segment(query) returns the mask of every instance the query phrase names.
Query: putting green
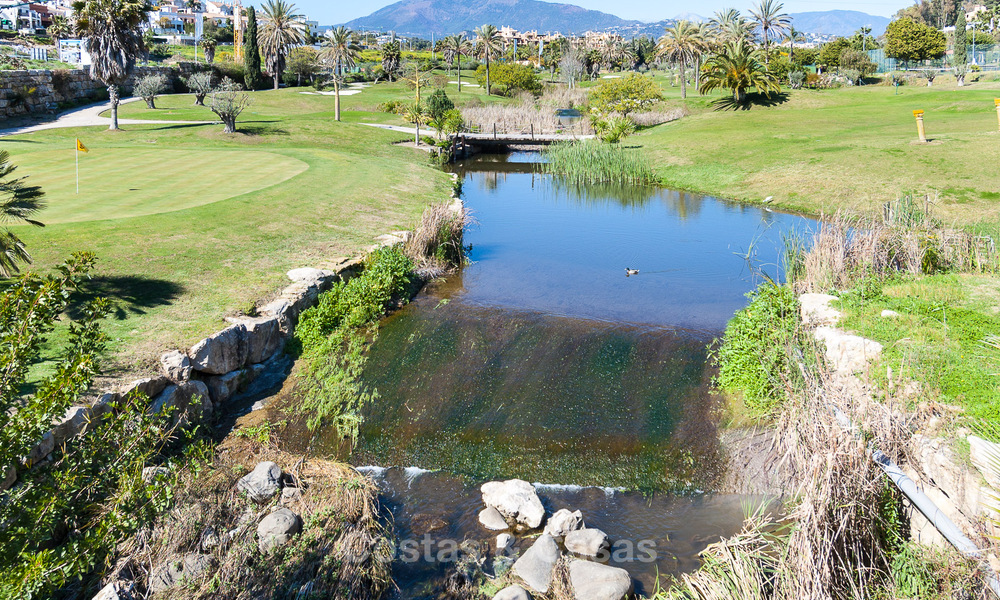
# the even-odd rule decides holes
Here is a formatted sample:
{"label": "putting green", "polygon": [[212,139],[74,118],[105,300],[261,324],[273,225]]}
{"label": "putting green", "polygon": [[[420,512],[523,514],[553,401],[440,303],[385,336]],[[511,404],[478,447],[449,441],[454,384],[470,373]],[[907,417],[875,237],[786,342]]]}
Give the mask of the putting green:
{"label": "putting green", "polygon": [[30,175],[28,183],[42,186],[48,206],[37,218],[44,223],[50,224],[127,218],[176,211],[220,201],[285,181],[307,170],[308,165],[300,160],[277,153],[261,151],[190,150],[92,147],[89,153],[80,153],[80,192],[76,193],[74,149],[22,153],[18,158],[18,175]]}

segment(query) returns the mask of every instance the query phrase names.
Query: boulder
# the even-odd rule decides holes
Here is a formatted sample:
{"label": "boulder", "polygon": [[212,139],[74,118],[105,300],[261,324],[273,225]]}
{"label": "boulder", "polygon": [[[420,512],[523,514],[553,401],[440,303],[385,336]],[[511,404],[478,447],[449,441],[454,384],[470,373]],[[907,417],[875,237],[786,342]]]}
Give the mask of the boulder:
{"label": "boulder", "polygon": [[155,567],[150,574],[148,588],[151,593],[155,593],[167,590],[186,581],[190,581],[207,576],[213,565],[211,556],[195,553],[190,553],[179,557],[174,557]]}
{"label": "boulder", "polygon": [[553,570],[560,557],[560,552],[556,542],[549,534],[542,534],[535,542],[515,563],[513,569],[514,573],[524,581],[532,591],[543,593],[548,591],[552,581]]}
{"label": "boulder", "polygon": [[245,365],[248,354],[245,324],[240,323],[229,327],[206,338],[195,344],[188,352],[194,370],[203,373],[217,375],[222,375],[238,369]]}
{"label": "boulder", "polygon": [[607,551],[609,544],[608,536],[602,531],[598,529],[587,528],[568,532],[565,537],[564,544],[567,550],[575,554],[590,557],[596,557],[603,551]]}
{"label": "boulder", "polygon": [[496,508],[489,506],[481,511],[478,516],[480,523],[486,528],[492,531],[503,531],[509,529],[509,525],[504,518]]}
{"label": "boulder", "polygon": [[179,382],[190,379],[193,367],[190,358],[185,354],[177,350],[173,350],[162,355],[160,361],[162,371],[168,379]]}
{"label": "boulder", "polygon": [[17,478],[17,470],[12,464],[5,467],[0,467],[0,472],[3,472],[3,477],[0,481],[0,491],[4,491],[10,488],[15,482]]}
{"label": "boulder", "polygon": [[95,419],[101,419],[111,412],[113,404],[118,403],[121,399],[120,393],[110,392],[101,395],[91,408]]}
{"label": "boulder", "polygon": [[859,336],[847,333],[832,327],[821,326],[816,328],[814,335],[817,340],[825,344],[826,349],[825,353],[827,361],[836,372],[849,374],[865,370],[870,360],[879,356],[884,348],[879,343]]}
{"label": "boulder", "polygon": [[[171,381],[168,377],[158,376],[159,377],[144,378],[133,381],[121,388],[118,392],[119,395],[124,397],[134,392],[138,392],[144,394],[147,398],[151,399],[163,391]],[[182,357],[187,358],[186,356],[178,352]]]}
{"label": "boulder", "polygon": [[558,540],[562,540],[569,532],[577,530],[583,527],[583,517],[582,512],[578,510],[572,512],[567,509],[560,509],[551,516],[548,520],[545,527],[544,532],[549,534]]}
{"label": "boulder", "polygon": [[487,507],[493,507],[507,520],[521,524],[533,529],[539,527],[544,519],[545,511],[535,490],[531,484],[525,481],[517,479],[513,480],[488,482],[481,486],[483,500]]}
{"label": "boulder", "polygon": [[836,324],[842,314],[830,305],[830,303],[839,299],[835,296],[824,294],[809,293],[807,294],[802,294],[799,299],[802,321],[804,325],[832,325]]}
{"label": "boulder", "polygon": [[273,356],[280,348],[282,341],[282,333],[278,317],[273,316],[242,320],[242,323],[246,330],[246,339],[247,351],[246,364],[249,365],[264,362]]}
{"label": "boulder", "polygon": [[219,406],[226,403],[242,389],[249,382],[250,376],[248,370],[244,369],[240,369],[223,375],[208,377],[205,381],[207,387],[212,401],[214,405]]}
{"label": "boulder", "polygon": [[51,432],[46,432],[42,437],[41,441],[34,447],[30,450],[26,459],[27,466],[32,466],[47,457],[55,449],[55,438]]}
{"label": "boulder", "polygon": [[513,544],[514,540],[513,536],[508,533],[500,533],[496,538],[496,548],[502,551],[508,549]]}
{"label": "boulder", "polygon": [[92,412],[91,408],[86,406],[75,406],[68,408],[63,417],[56,422],[52,431],[56,445],[62,444],[71,438],[83,432],[89,424],[91,420]]}
{"label": "boulder", "polygon": [[511,585],[503,589],[493,596],[493,600],[531,600],[531,596],[525,589],[518,585]]}
{"label": "boulder", "polygon": [[569,565],[569,579],[576,600],[623,600],[632,590],[632,581],[627,571],[623,569],[602,564],[583,560],[573,560]]}
{"label": "boulder", "polygon": [[209,391],[205,383],[194,380],[167,386],[153,401],[150,409],[153,414],[158,414],[170,408],[175,408],[173,415],[173,423],[185,426],[199,422],[211,416],[214,407],[211,401]]}
{"label": "boulder", "polygon": [[330,271],[314,268],[305,267],[290,270],[287,273],[288,278],[293,282],[304,282],[310,284],[316,283],[321,285],[326,283],[334,278],[336,274]]}
{"label": "boulder", "polygon": [[279,508],[261,520],[257,527],[258,541],[260,549],[265,554],[286,543],[295,535],[301,531],[301,522],[298,516],[287,508]]}
{"label": "boulder", "polygon": [[247,474],[238,481],[237,486],[238,490],[245,492],[254,502],[263,503],[268,501],[280,491],[282,470],[275,462],[265,461],[257,464],[251,473]]}
{"label": "boulder", "polygon": [[133,583],[121,581],[116,581],[110,583],[100,590],[91,600],[132,600],[134,597],[131,590],[134,585]]}

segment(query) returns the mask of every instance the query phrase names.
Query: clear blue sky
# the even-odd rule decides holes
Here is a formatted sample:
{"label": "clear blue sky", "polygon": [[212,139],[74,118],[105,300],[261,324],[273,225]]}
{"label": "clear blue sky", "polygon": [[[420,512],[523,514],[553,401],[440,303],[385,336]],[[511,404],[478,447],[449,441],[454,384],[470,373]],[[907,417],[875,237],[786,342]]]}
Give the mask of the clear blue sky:
{"label": "clear blue sky", "polygon": [[[649,21],[656,21],[689,12],[709,17],[714,11],[731,6],[743,9],[751,4],[747,1],[708,0],[696,3],[679,0],[656,1],[642,0],[561,0],[565,2],[617,15],[622,18]],[[322,24],[336,24],[367,15],[387,5],[391,4],[396,0],[357,0],[350,2],[339,0],[293,0],[302,13]],[[785,0],[786,12],[800,12],[830,10],[855,10],[875,15],[890,17],[899,9],[911,4],[913,0],[876,0],[862,1],[840,0]],[[253,0],[253,4],[260,6],[260,0]]]}

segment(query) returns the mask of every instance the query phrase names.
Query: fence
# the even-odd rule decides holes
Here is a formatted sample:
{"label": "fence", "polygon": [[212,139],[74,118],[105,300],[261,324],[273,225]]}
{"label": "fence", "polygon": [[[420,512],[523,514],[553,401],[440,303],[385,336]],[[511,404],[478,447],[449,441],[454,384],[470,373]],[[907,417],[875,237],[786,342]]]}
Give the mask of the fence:
{"label": "fence", "polygon": [[[876,73],[886,73],[898,70],[904,70],[949,69],[953,67],[950,57],[921,61],[911,61],[905,64],[885,55],[884,49],[874,49],[867,51],[868,56],[877,66]],[[983,70],[993,71],[1000,70],[1000,50],[995,44],[985,45],[967,46],[968,63],[977,65]]]}

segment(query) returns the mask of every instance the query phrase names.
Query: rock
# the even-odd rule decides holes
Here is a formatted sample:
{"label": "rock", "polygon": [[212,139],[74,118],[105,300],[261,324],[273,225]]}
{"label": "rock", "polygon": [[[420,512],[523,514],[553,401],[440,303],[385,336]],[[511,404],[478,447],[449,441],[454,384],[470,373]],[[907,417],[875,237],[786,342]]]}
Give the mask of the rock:
{"label": "rock", "polygon": [[246,360],[247,365],[261,363],[269,359],[278,351],[282,342],[282,333],[278,317],[274,316],[263,317],[243,320],[242,323],[246,330],[247,355]]}
{"label": "rock", "polygon": [[30,450],[26,459],[27,466],[31,467],[48,456],[55,449],[55,438],[51,432],[46,432],[39,443]]}
{"label": "rock", "polygon": [[496,538],[496,548],[499,550],[505,550],[510,547],[513,543],[514,539],[512,535],[508,533],[501,533]]}
{"label": "rock", "polygon": [[279,491],[282,472],[281,468],[274,462],[266,461],[257,464],[251,473],[247,474],[238,481],[237,486],[238,490],[246,492],[253,501],[260,503],[267,502]]}
{"label": "rock", "polygon": [[244,366],[248,355],[246,335],[247,331],[245,325],[241,323],[229,327],[198,342],[188,352],[194,370],[207,374],[222,375],[238,369]]}
{"label": "rock", "polygon": [[274,549],[286,543],[295,535],[301,531],[301,522],[298,516],[287,508],[280,508],[264,518],[258,525],[257,530],[259,547],[263,553],[268,553]]}
{"label": "rock", "polygon": [[824,294],[807,293],[809,294],[802,294],[799,298],[802,320],[803,324],[808,325],[833,325],[839,320],[841,313],[837,310],[831,307],[830,303],[839,299],[835,296]]}
{"label": "rock", "polygon": [[1000,444],[993,443],[974,435],[969,435],[967,439],[970,445],[971,462],[980,472],[988,484],[995,490],[1000,490]]}
{"label": "rock", "polygon": [[4,491],[10,488],[15,482],[17,478],[17,473],[16,469],[13,465],[9,465],[5,468],[0,467],[4,473],[2,481],[0,481],[0,491]]}
{"label": "rock", "polygon": [[207,387],[212,401],[216,406],[220,406],[226,403],[242,389],[249,381],[250,377],[247,369],[240,369],[223,375],[208,377],[205,381]]}
{"label": "rock", "polygon": [[[143,393],[147,398],[151,399],[163,391],[171,381],[168,377],[158,376],[159,377],[144,378],[133,381],[121,388],[118,392],[123,397],[135,392]],[[181,356],[186,357],[186,355],[181,354]]]}
{"label": "rock", "polygon": [[143,468],[141,476],[144,483],[149,484],[154,482],[162,478],[169,476],[170,472],[170,469],[160,466],[156,466],[152,467],[147,467]]}
{"label": "rock", "polygon": [[569,579],[576,600],[623,600],[632,590],[632,581],[627,571],[623,569],[602,564],[583,560],[573,560],[569,565]]}
{"label": "rock", "polygon": [[881,312],[881,317],[886,318],[895,318],[901,316],[898,312],[892,310],[886,309]]}
{"label": "rock", "polygon": [[56,445],[62,444],[71,438],[83,432],[89,424],[91,420],[92,411],[90,407],[84,406],[75,406],[68,409],[62,418],[55,425],[52,431]]}
{"label": "rock", "polygon": [[479,513],[478,517],[481,524],[488,529],[492,531],[501,531],[509,529],[509,525],[504,518],[496,508],[489,506]]}
{"label": "rock", "polygon": [[606,551],[609,547],[609,541],[607,535],[602,531],[598,529],[587,528],[568,532],[565,537],[564,544],[567,550],[573,553],[589,557],[597,557],[602,551]]}
{"label": "rock", "polygon": [[837,372],[848,374],[865,370],[870,360],[879,356],[884,348],[877,342],[825,326],[816,327],[814,334],[816,339],[826,345],[826,358],[832,368]]}
{"label": "rock", "polygon": [[102,394],[91,408],[95,419],[102,419],[111,412],[113,404],[120,402],[122,396],[118,393],[111,392]]}
{"label": "rock", "polygon": [[514,573],[522,579],[532,591],[543,593],[547,592],[551,583],[554,567],[560,556],[560,552],[557,543],[549,534],[542,534],[535,542],[515,563],[513,569]]}
{"label": "rock", "polygon": [[100,590],[91,600],[131,600],[134,596],[130,592],[134,584],[132,584],[122,581],[116,581],[110,583]]}
{"label": "rock", "polygon": [[175,408],[173,415],[173,423],[185,426],[199,422],[211,416],[214,407],[211,401],[209,391],[205,383],[193,380],[174,385],[169,385],[153,401],[150,409],[153,414],[158,414],[170,408]]}
{"label": "rock", "polygon": [[489,507],[494,507],[507,520],[519,523],[533,529],[540,526],[545,515],[545,511],[535,490],[531,484],[523,480],[514,479],[501,482],[488,482],[480,486],[484,503]]}
{"label": "rock", "polygon": [[569,532],[579,529],[583,526],[583,516],[581,511],[572,512],[567,509],[560,509],[549,518],[545,527],[544,532],[549,534],[558,540],[562,540]]}
{"label": "rock", "polygon": [[493,596],[493,600],[531,600],[531,596],[525,589],[518,585],[511,585],[503,589]]}
{"label": "rock", "polygon": [[177,350],[173,350],[162,355],[160,360],[162,371],[168,379],[178,382],[190,379],[192,371],[192,364],[190,358],[185,354]]}
{"label": "rock", "polygon": [[300,501],[302,498],[302,492],[301,488],[295,487],[284,487],[281,492],[281,503],[291,503]]}
{"label": "rock", "polygon": [[181,583],[205,577],[213,566],[211,557],[203,554],[190,553],[180,557],[175,557],[161,564],[153,569],[150,575],[148,588],[151,593],[155,593],[166,590]]}
{"label": "rock", "polygon": [[325,270],[305,267],[291,270],[287,272],[288,278],[293,282],[303,282],[311,284],[313,283],[324,282],[335,277],[335,273]]}

